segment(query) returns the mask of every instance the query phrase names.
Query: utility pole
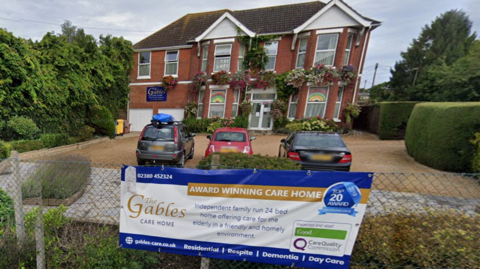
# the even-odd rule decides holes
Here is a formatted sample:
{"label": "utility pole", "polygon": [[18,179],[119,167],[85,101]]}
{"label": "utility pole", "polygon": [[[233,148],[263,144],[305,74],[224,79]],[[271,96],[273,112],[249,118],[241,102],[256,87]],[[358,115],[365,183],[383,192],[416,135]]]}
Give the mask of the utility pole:
{"label": "utility pole", "polygon": [[367,81],[369,80],[365,80],[364,89],[366,89]]}
{"label": "utility pole", "polygon": [[372,83],[372,87],[373,87],[375,83],[376,73],[377,75],[377,70],[379,66],[378,62],[377,64],[376,62],[375,69]]}

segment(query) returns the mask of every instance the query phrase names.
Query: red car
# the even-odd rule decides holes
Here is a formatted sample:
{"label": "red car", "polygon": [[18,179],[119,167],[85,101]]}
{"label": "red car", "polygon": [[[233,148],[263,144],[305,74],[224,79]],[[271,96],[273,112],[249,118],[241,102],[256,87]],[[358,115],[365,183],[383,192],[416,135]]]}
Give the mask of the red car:
{"label": "red car", "polygon": [[210,141],[205,153],[205,157],[207,157],[212,153],[216,152],[225,153],[235,153],[239,152],[251,155],[254,153],[250,142],[256,138],[253,136],[249,138],[247,130],[243,128],[222,127],[216,129],[213,135],[208,135],[207,137]]}

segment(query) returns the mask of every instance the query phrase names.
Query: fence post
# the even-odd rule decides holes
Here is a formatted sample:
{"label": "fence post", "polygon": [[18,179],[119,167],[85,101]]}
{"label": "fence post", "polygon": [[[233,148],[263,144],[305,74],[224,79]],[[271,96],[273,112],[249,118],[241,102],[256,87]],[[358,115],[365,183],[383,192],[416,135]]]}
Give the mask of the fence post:
{"label": "fence post", "polygon": [[21,185],[23,180],[22,180],[19,161],[19,155],[17,151],[11,151],[11,159],[13,171],[13,194],[15,217],[16,231],[17,237],[19,244],[23,244],[25,237],[24,215],[22,195]]}
{"label": "fence post", "polygon": [[38,214],[36,219],[35,232],[36,248],[37,254],[36,259],[37,265],[37,269],[45,269],[46,267],[45,255],[44,230],[43,207],[42,190],[42,186],[41,181],[42,180],[38,179],[37,184],[38,191],[37,192],[39,196],[38,201]]}
{"label": "fence post", "polygon": [[[220,165],[219,159],[219,155],[217,154],[213,155],[212,154],[212,158],[211,165],[212,169],[218,169],[219,163]],[[201,269],[208,269],[209,267],[210,260],[211,259],[202,257],[201,260]]]}

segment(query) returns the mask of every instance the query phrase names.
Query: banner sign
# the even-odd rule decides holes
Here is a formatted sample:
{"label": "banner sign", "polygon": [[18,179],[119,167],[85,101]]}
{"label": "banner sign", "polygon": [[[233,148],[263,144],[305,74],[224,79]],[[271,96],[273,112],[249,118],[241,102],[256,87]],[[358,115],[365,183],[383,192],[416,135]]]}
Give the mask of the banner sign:
{"label": "banner sign", "polygon": [[146,101],[148,102],[155,101],[166,101],[167,99],[167,90],[160,86],[156,86],[152,87],[147,87],[147,91],[146,95],[147,97]]}
{"label": "banner sign", "polygon": [[267,263],[299,267],[322,268],[348,268],[353,247],[366,209],[373,177],[371,173],[250,170],[206,170],[174,168],[122,166],[120,230],[120,246],[124,248],[158,251],[215,258]]}

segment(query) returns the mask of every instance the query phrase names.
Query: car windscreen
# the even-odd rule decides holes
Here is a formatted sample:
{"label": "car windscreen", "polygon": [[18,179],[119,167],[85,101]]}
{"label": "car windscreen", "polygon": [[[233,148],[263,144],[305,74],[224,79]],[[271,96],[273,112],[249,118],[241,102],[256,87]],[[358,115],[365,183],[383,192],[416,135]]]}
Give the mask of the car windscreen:
{"label": "car windscreen", "polygon": [[295,139],[294,145],[302,147],[319,148],[346,147],[341,137],[332,135],[312,134],[298,134]]}
{"label": "car windscreen", "polygon": [[237,142],[246,142],[246,135],[245,133],[237,132],[220,132],[216,134],[214,141]]}
{"label": "car windscreen", "polygon": [[173,128],[165,127],[161,128],[163,127],[158,128],[151,126],[150,126],[146,128],[142,138],[143,140],[156,141],[168,141],[173,140]]}

